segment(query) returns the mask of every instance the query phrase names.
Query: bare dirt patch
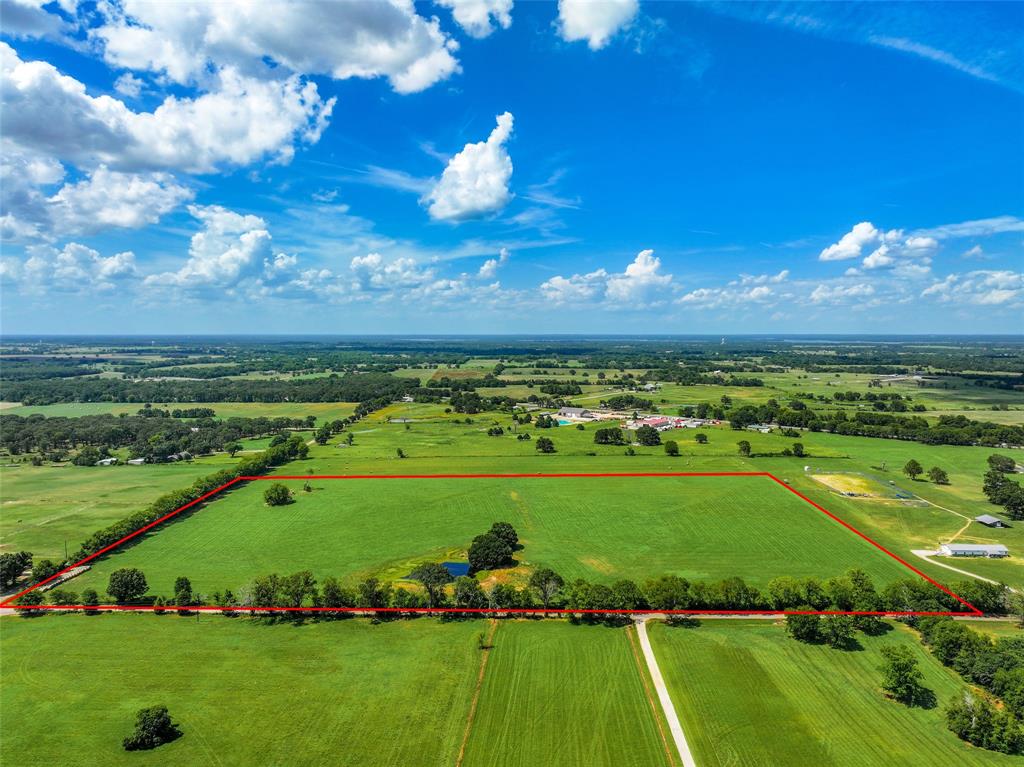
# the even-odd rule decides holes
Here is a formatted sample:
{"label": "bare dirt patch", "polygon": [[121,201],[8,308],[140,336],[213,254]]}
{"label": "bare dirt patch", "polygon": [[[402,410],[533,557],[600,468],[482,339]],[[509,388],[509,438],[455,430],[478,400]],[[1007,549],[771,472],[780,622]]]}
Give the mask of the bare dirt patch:
{"label": "bare dirt patch", "polygon": [[878,485],[869,479],[861,476],[844,474],[814,474],[811,478],[844,495],[849,495],[872,498],[884,497]]}

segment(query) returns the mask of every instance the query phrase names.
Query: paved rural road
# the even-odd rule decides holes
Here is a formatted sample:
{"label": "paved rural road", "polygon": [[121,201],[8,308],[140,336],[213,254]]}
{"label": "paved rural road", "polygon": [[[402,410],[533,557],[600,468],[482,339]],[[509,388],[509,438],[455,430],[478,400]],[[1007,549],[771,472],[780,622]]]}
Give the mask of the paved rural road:
{"label": "paved rural road", "polygon": [[645,659],[665,716],[684,767],[697,767],[695,763],[661,673],[649,641],[646,627],[647,623],[646,619],[642,618],[636,621],[637,632]]}

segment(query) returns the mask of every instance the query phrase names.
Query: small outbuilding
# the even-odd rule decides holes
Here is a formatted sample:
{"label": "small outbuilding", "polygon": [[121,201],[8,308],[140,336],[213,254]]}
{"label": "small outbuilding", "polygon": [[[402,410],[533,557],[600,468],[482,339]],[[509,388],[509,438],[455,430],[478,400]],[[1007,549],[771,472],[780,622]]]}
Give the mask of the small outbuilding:
{"label": "small outbuilding", "polygon": [[994,516],[985,514],[975,517],[975,521],[987,526],[995,528],[1004,528],[1009,527],[1004,521]]}
{"label": "small outbuilding", "polygon": [[940,553],[945,556],[971,557],[1004,558],[1010,556],[1007,547],[1001,544],[971,544],[947,543],[940,545]]}

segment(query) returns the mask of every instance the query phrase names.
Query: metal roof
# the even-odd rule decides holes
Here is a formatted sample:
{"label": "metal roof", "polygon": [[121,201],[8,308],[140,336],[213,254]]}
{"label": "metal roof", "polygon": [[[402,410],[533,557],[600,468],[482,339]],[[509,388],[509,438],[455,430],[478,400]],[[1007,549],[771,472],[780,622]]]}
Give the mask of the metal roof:
{"label": "metal roof", "polygon": [[983,514],[975,517],[975,521],[988,525],[997,524],[1003,524],[1003,521],[991,515]]}
{"label": "metal roof", "polygon": [[988,545],[970,544],[964,544],[951,543],[947,544],[942,544],[942,547],[947,548],[952,551],[984,552],[995,553],[1000,553],[1008,551],[1007,547],[1001,544]]}

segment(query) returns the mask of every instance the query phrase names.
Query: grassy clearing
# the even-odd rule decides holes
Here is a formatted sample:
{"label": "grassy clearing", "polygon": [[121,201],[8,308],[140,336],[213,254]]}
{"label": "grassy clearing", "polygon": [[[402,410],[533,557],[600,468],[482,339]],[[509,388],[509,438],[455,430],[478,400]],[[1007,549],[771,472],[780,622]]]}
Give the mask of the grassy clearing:
{"label": "grassy clearing", "polygon": [[664,765],[670,762],[626,635],[628,629],[546,622],[501,623],[495,635],[466,752],[465,765],[523,766],[538,765]]}
{"label": "grassy clearing", "polygon": [[190,485],[197,477],[212,473],[225,464],[235,462],[226,456],[187,463],[136,466],[95,467],[51,466],[35,467],[28,464],[2,468],[2,512],[0,516],[0,552],[27,550],[39,557],[63,560],[66,540],[70,554],[74,552],[89,534],[142,508],[163,493]]}
{"label": "grassy clearing", "polygon": [[511,574],[525,578],[534,567],[550,566],[568,580],[579,577],[606,582],[625,577],[640,581],[666,572],[694,579],[716,579],[737,575],[761,587],[776,575],[829,577],[860,566],[882,583],[909,575],[904,568],[766,478],[673,477],[632,479],[606,478],[414,480],[313,480],[311,493],[303,493],[301,481],[288,481],[297,501],[285,507],[268,508],[261,499],[267,483],[256,482],[232,491],[184,519],[170,523],[137,543],[103,558],[74,584],[104,589],[111,570],[135,566],[145,571],[153,593],[170,594],[175,577],[186,574],[202,593],[230,588],[236,592],[258,575],[310,569],[319,579],[331,574],[353,580],[372,575],[388,578],[404,578],[418,563],[462,556],[472,538],[500,519],[514,524],[524,547],[517,555],[520,565]]}
{"label": "grassy clearing", "polygon": [[[97,616],[66,615],[34,619],[3,617],[0,701],[3,710],[2,749],[4,767],[41,764],[171,766],[204,764],[373,765],[453,765],[462,738],[479,664],[476,636],[483,622],[398,621],[375,626],[362,620],[300,625],[267,625],[206,615],[200,619],[106,614]],[[184,732],[183,737],[152,752],[127,753],[120,747],[140,707],[165,704]]]}
{"label": "grassy clearing", "polygon": [[[706,621],[697,629],[675,629],[656,624],[649,632],[659,663],[697,762],[704,767],[722,766],[739,767],[783,764],[795,767],[842,767],[965,765],[1011,765],[1020,759],[972,748],[947,731],[941,708],[964,687],[957,677],[926,652],[908,629],[898,626],[882,637],[857,636],[864,649],[842,652],[823,646],[806,646],[787,637],[781,625],[750,621]],[[886,699],[879,688],[880,647],[894,642],[909,647],[917,657],[928,688],[936,694],[938,705],[932,709],[910,708]]]}
{"label": "grassy clearing", "polygon": [[988,620],[984,621],[973,621],[969,624],[972,629],[980,633],[987,634],[993,638],[1012,637],[1020,637],[1024,636],[1024,630],[1017,620]]}

